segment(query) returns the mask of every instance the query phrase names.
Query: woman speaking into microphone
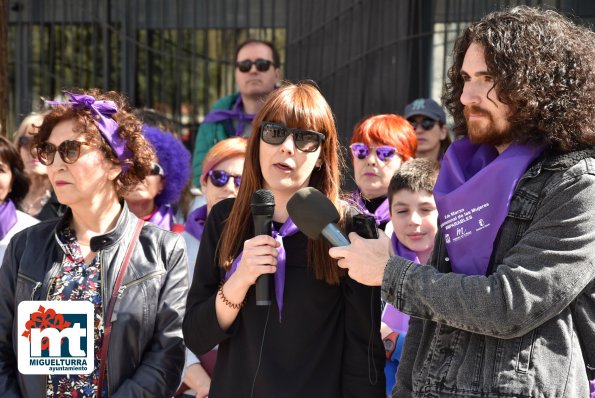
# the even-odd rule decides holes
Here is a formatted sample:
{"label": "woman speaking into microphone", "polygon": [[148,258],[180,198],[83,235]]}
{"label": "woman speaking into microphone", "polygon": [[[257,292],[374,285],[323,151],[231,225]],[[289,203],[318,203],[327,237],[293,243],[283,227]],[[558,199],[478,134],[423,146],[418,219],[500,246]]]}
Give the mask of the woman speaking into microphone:
{"label": "woman speaking into microphone", "polygon": [[[380,304],[372,290],[356,283],[343,273],[328,255],[328,243],[320,239],[312,242],[289,219],[286,203],[299,188],[310,186],[322,191],[340,211],[340,160],[337,133],[331,110],[321,93],[311,83],[286,84],[271,94],[253,122],[253,132],[248,142],[247,155],[237,198],[224,200],[214,206],[206,222],[197,260],[197,265],[188,298],[183,328],[187,346],[197,354],[203,354],[219,343],[218,357],[208,397],[382,397],[384,393],[384,354],[378,329]],[[253,193],[260,189],[270,190],[274,197],[272,236],[263,235],[255,236],[250,204]],[[271,306],[256,306],[254,286],[258,276],[273,273],[274,286]]]}

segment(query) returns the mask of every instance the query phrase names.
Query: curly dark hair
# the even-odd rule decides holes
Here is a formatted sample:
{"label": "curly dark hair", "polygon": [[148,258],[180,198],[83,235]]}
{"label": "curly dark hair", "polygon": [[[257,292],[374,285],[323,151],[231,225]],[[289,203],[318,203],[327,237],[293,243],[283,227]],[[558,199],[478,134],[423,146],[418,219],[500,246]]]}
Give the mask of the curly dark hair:
{"label": "curly dark hair", "polygon": [[562,153],[594,147],[595,140],[595,33],[585,27],[578,25],[554,11],[522,6],[489,14],[480,21],[469,26],[457,41],[453,53],[454,63],[447,73],[450,81],[446,83],[442,100],[454,119],[454,131],[459,135],[466,135],[467,128],[460,99],[463,89],[464,81],[460,73],[466,52],[472,42],[483,46],[486,65],[494,80],[494,90],[499,101],[507,105],[510,111],[509,118],[511,139],[523,143],[539,143],[548,145],[554,153]]}
{"label": "curly dark hair", "polygon": [[[115,186],[118,193],[121,197],[132,189],[149,174],[155,154],[154,150],[142,133],[142,123],[134,114],[126,99],[123,95],[113,91],[107,92],[95,88],[87,90],[75,89],[69,91],[75,93],[93,96],[96,100],[113,100],[119,109],[112,117],[120,127],[117,132],[125,142],[127,148],[133,153],[133,158],[129,160],[130,166],[126,172],[121,174],[116,178]],[[60,105],[53,108],[45,117],[43,122],[34,138],[33,144],[34,148],[47,140],[55,126],[64,121],[75,120],[78,126],[74,131],[82,134],[88,143],[99,148],[108,160],[115,164],[121,165],[115,152],[99,131],[90,110],[86,109],[76,109],[67,105]]]}
{"label": "curly dark hair", "polygon": [[9,140],[2,136],[0,136],[0,160],[9,165],[11,171],[12,177],[11,189],[6,198],[7,199],[11,199],[17,208],[19,208],[22,201],[28,193],[30,181],[24,170],[24,164],[19,152],[13,144]]}

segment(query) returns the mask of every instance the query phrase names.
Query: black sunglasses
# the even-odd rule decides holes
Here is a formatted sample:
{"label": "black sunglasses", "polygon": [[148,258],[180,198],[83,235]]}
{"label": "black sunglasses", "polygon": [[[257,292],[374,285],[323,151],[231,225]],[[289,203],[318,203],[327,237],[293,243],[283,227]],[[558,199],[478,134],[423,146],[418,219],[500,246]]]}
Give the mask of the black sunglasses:
{"label": "black sunglasses", "polygon": [[31,153],[33,157],[38,159],[42,164],[48,166],[53,164],[56,152],[58,152],[64,163],[71,164],[77,161],[80,156],[80,149],[82,145],[89,145],[88,143],[74,140],[66,140],[57,146],[48,142],[45,142],[36,146],[31,148]]}
{"label": "black sunglasses", "polygon": [[211,170],[207,173],[213,185],[217,187],[221,187],[225,186],[228,182],[230,178],[233,178],[235,187],[239,187],[241,182],[241,175],[232,175],[224,170],[217,170],[213,169],[215,170]]}
{"label": "black sunglasses", "polygon": [[240,72],[245,73],[249,72],[252,68],[252,64],[256,66],[257,71],[264,72],[268,71],[273,62],[271,61],[259,58],[254,61],[250,60],[245,60],[236,62],[236,66]]}
{"label": "black sunglasses", "polygon": [[33,139],[33,137],[25,135],[22,135],[18,138],[17,145],[19,148],[24,147],[29,147]]}
{"label": "black sunglasses", "polygon": [[149,174],[155,176],[159,176],[164,177],[164,171],[162,167],[157,163],[152,163],[152,165]]}
{"label": "black sunglasses", "polygon": [[260,127],[260,131],[261,139],[266,143],[273,145],[280,145],[284,142],[288,135],[293,134],[294,145],[301,151],[306,152],[315,152],[319,147],[321,143],[325,141],[325,135],[319,132],[301,129],[289,128],[278,123],[263,121]]}
{"label": "black sunglasses", "polygon": [[[432,119],[426,118],[424,118],[421,122],[420,124],[423,130],[429,130],[433,128],[437,122],[437,121]],[[416,129],[418,125],[418,121],[416,120],[407,120],[410,122],[414,129]]]}

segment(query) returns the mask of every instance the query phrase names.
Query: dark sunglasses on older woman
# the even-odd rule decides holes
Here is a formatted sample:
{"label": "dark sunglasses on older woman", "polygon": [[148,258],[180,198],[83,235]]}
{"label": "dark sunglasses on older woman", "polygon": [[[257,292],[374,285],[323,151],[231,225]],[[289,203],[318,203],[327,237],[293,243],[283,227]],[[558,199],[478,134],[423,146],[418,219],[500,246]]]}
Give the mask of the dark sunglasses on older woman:
{"label": "dark sunglasses on older woman", "polygon": [[237,175],[232,175],[224,170],[211,170],[207,173],[209,177],[212,184],[217,187],[221,187],[225,186],[228,182],[230,178],[233,178],[235,187],[239,187],[241,182],[241,176]]}
{"label": "dark sunglasses on older woman", "polygon": [[[398,153],[395,147],[388,146],[379,146],[375,148],[377,157],[382,161],[387,161],[393,159]],[[362,143],[354,143],[350,145],[353,156],[361,160],[366,159],[369,155],[372,148]]]}
{"label": "dark sunglasses on older woman", "polygon": [[236,62],[236,66],[240,72],[245,73],[249,72],[252,68],[252,64],[256,66],[257,71],[264,72],[268,71],[273,62],[271,61],[259,58],[254,61],[250,60],[245,60]]}
{"label": "dark sunglasses on older woman", "polygon": [[292,134],[295,146],[301,151],[306,152],[314,152],[318,149],[320,145],[325,139],[325,135],[319,132],[301,129],[290,128],[278,123],[263,121],[260,127],[260,135],[262,140],[266,143],[273,145],[281,145],[290,134]]}
{"label": "dark sunglasses on older woman", "polygon": [[31,152],[32,156],[38,159],[43,164],[47,166],[53,164],[56,152],[58,152],[63,162],[68,164],[72,164],[77,161],[80,156],[80,149],[82,145],[89,145],[88,143],[74,140],[66,140],[57,146],[48,142],[45,142],[34,147],[32,147]]}
{"label": "dark sunglasses on older woman", "polygon": [[413,127],[415,130],[419,124],[420,125],[421,125],[422,129],[426,130],[430,130],[434,127],[437,122],[438,121],[428,118],[424,118],[420,123],[416,120],[410,119],[412,120],[407,119]]}

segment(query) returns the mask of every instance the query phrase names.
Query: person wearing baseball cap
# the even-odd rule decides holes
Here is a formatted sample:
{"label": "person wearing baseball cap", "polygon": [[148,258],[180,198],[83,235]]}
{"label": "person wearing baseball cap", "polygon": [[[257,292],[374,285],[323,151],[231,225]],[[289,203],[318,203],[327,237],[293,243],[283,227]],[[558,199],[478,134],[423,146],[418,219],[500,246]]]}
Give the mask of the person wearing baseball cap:
{"label": "person wearing baseball cap", "polygon": [[444,111],[438,103],[429,98],[418,98],[405,107],[404,116],[411,123],[415,130],[418,142],[415,158],[426,158],[437,161],[441,159],[451,142],[446,124],[446,116]]}

